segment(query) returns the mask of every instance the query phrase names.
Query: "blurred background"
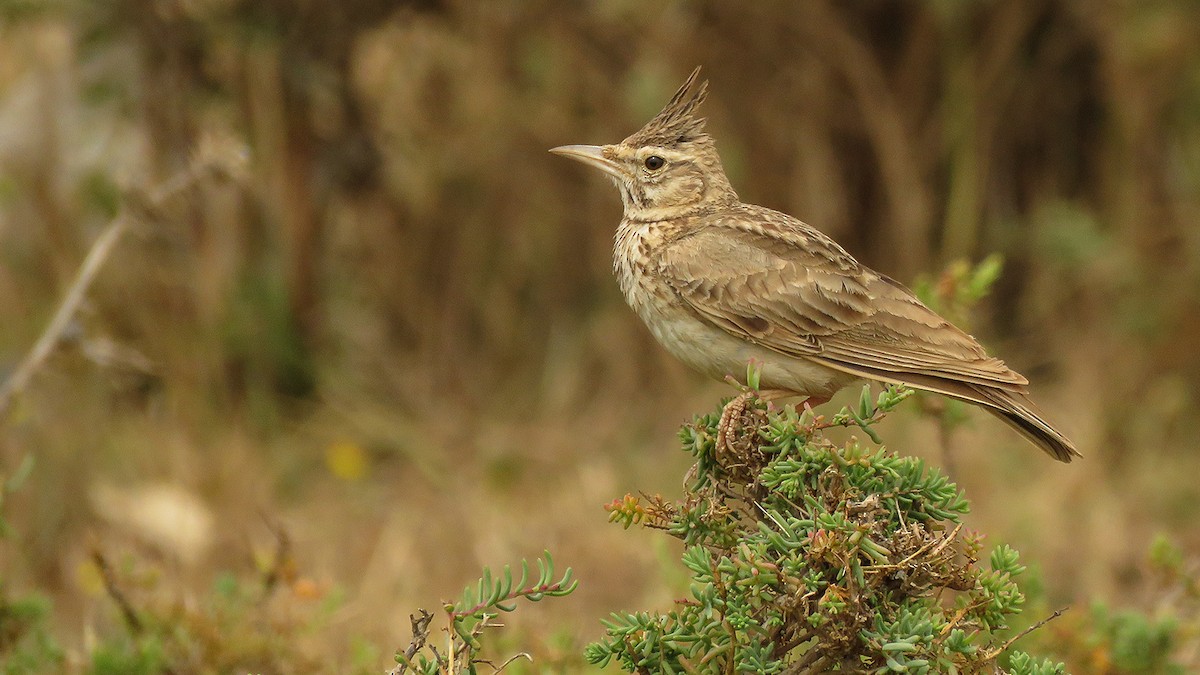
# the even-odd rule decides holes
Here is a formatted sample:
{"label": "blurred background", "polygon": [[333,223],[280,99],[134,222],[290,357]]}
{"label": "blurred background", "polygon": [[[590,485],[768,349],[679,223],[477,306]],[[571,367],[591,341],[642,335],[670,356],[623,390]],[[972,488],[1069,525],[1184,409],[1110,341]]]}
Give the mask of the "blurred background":
{"label": "blurred background", "polygon": [[[272,617],[320,613],[320,626],[288,636],[314,672],[384,669],[408,638],[408,613],[457,596],[481,569],[550,551],[582,581],[575,596],[523,609],[510,630],[514,646],[570,673],[609,610],[664,607],[687,591],[672,541],[608,524],[602,505],[631,491],[678,496],[689,458],[676,447],[676,427],[732,392],[675,364],[624,304],[609,270],[620,199],[606,178],[546,151],[560,144],[617,142],[649,120],[697,64],[711,83],[704,113],[740,197],[793,214],[831,235],[866,264],[907,283],[998,251],[1006,261],[1000,281],[969,319],[972,332],[1033,382],[1034,396],[1086,455],[1070,466],[1053,463],[989,416],[975,413],[953,436],[955,477],[974,504],[967,525],[1022,550],[1054,606],[1147,605],[1146,549],[1160,533],[1200,556],[1200,228],[1200,6],[1188,0],[899,0],[729,3],[241,0],[0,0],[0,380],[12,372],[48,322],[92,243],[119,210],[186,168],[202,143],[245,147],[246,169],[232,181],[205,181],[138,223],[116,246],[62,343],[0,422],[0,476],[34,458],[28,481],[3,505],[10,535],[0,545],[0,581],[52,599],[51,631],[75,669],[120,621],[91,553],[99,548],[128,579],[130,602],[186,608],[206,603],[225,576],[283,572]],[[879,429],[890,447],[940,463],[937,426],[910,404]]]}

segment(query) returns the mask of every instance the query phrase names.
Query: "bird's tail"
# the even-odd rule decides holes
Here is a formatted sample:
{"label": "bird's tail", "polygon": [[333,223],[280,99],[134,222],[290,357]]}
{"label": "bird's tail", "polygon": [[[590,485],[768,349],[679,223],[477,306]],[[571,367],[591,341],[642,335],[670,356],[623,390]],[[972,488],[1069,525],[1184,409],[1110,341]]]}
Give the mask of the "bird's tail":
{"label": "bird's tail", "polygon": [[860,366],[851,367],[842,362],[822,360],[822,364],[862,377],[900,384],[944,395],[978,405],[1004,421],[1056,460],[1069,463],[1073,458],[1082,456],[1071,441],[1047,421],[1020,385],[1007,383],[990,384],[983,381],[971,381],[928,373],[912,372],[897,372]]}
{"label": "bird's tail", "polygon": [[1073,458],[1082,456],[1070,440],[1043,418],[1042,414],[1025,393],[981,385],[971,385],[972,392],[978,394],[978,398],[970,397],[975,402],[982,403],[983,407],[1019,432],[1052,457],[1063,462],[1070,462]]}

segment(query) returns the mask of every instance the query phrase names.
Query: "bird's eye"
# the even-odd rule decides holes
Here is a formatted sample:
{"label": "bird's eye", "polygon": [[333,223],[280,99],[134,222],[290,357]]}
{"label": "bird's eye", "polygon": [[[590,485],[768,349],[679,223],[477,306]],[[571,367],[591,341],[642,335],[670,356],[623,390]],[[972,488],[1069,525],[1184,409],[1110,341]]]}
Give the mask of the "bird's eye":
{"label": "bird's eye", "polygon": [[665,160],[661,157],[656,155],[651,155],[645,159],[644,164],[647,169],[652,170],[658,170],[665,164]]}

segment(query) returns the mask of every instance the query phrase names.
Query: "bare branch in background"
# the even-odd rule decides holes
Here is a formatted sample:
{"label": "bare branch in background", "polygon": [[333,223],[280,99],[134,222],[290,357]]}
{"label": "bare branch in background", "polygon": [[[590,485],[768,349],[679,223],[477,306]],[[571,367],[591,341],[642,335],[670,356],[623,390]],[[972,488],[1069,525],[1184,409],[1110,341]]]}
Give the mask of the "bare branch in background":
{"label": "bare branch in background", "polygon": [[121,209],[93,244],[51,320],[34,345],[10,376],[0,387],[0,420],[5,415],[16,397],[23,391],[57,346],[61,343],[87,292],[117,244],[133,224],[158,211],[173,199],[192,188],[202,179],[209,176],[240,177],[245,153],[240,149],[218,141],[201,143],[188,167],[180,171],[152,190],[134,193],[127,198]]}
{"label": "bare branch in background", "polygon": [[106,592],[118,607],[125,622],[132,634],[140,635],[145,627],[125,592],[123,591],[111,564],[100,548],[98,544],[93,544],[89,554],[92,561],[99,573]]}

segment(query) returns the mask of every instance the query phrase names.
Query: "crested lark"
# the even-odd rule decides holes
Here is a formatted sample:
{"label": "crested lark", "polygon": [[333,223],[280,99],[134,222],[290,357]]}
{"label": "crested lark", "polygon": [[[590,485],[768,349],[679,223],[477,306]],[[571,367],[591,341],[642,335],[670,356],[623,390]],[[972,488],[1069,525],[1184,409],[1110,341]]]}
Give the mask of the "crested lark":
{"label": "crested lark", "polygon": [[[694,111],[705,98],[707,81],[697,87],[698,67],[658,115],[621,143],[603,146],[569,145],[551,150],[602,170],[612,178],[621,195],[625,212],[615,237],[614,270],[627,301],[666,349],[690,366],[716,378],[744,373],[749,359],[760,361],[763,397],[806,396],[811,404],[823,403],[839,389],[861,378],[906,385],[976,404],[999,417],[1057,460],[1067,462],[1079,454],[1071,442],[1043,418],[1026,393],[1027,379],[987,353],[976,340],[924,306],[905,286],[860,264],[828,236],[791,216],[759,206],[742,203],[729,183],[712,140]],[[747,402],[740,396],[725,407],[718,446],[723,446],[732,418]]]}

